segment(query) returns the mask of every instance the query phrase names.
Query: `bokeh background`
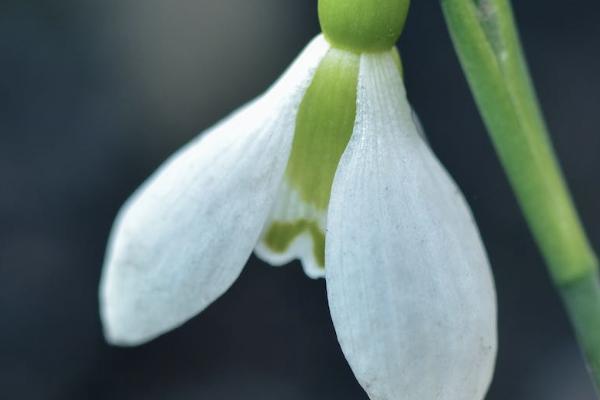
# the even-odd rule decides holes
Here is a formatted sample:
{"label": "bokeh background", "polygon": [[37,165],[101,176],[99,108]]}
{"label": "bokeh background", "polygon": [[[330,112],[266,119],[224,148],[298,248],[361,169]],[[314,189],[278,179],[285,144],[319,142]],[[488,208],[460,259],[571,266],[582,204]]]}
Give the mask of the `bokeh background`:
{"label": "bokeh background", "polygon": [[[2,0],[0,4],[0,398],[15,399],[367,399],[343,358],[329,317],[324,282],[306,279],[297,263],[281,269],[269,268],[253,257],[232,289],[202,314],[179,329],[142,347],[127,349],[109,347],[103,340],[98,313],[97,290],[105,244],[113,217],[124,200],[170,153],[227,113],[264,90],[277,77],[318,30],[316,1],[278,0]],[[500,344],[496,374],[488,399],[593,400],[593,392],[567,320],[497,161],[456,60],[436,1],[415,1],[401,43],[409,96],[422,120],[433,148],[463,189],[477,219],[493,265],[498,289]],[[566,176],[596,249],[600,244],[600,31],[598,1],[529,0],[514,3],[533,74]]]}

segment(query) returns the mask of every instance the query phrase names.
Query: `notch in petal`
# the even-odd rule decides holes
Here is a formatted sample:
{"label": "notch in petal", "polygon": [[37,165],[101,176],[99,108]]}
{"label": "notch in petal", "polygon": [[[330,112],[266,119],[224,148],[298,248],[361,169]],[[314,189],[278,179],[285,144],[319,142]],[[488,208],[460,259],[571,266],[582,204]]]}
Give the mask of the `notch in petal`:
{"label": "notch in petal", "polygon": [[317,66],[329,47],[320,35],[307,48],[276,84],[265,94],[233,114],[179,151],[160,167],[124,205],[115,222],[109,244],[100,289],[101,314],[107,339],[112,344],[131,345],[143,343],[183,323],[202,310],[227,290],[239,275],[259,237],[284,173],[290,151],[298,106]]}
{"label": "notch in petal", "polygon": [[326,210],[320,210],[304,201],[294,188],[288,183],[284,177],[275,203],[260,239],[255,249],[256,256],[273,266],[283,266],[296,259],[300,260],[306,275],[314,279],[324,277],[325,226]]}
{"label": "notch in petal", "polygon": [[491,380],[496,350],[496,309],[495,292],[486,254],[468,207],[458,189],[417,132],[405,94],[402,80],[389,53],[362,55],[360,72],[357,119],[353,135],[341,161],[334,181],[328,217],[326,251],[326,278],[330,310],[341,347],[358,380],[372,400],[482,399]]}

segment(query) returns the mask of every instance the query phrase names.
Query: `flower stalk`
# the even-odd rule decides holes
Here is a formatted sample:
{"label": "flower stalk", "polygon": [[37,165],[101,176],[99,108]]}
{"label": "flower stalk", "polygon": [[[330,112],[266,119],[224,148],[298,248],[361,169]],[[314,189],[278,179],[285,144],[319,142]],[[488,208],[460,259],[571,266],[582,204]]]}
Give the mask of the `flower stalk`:
{"label": "flower stalk", "polygon": [[598,277],[598,261],[588,240],[574,206],[551,143],[530,76],[519,38],[509,0],[440,0],[452,39],[480,112],[530,228],[544,257],[553,280],[562,298],[580,344],[586,356],[596,387],[600,387],[600,283]]}

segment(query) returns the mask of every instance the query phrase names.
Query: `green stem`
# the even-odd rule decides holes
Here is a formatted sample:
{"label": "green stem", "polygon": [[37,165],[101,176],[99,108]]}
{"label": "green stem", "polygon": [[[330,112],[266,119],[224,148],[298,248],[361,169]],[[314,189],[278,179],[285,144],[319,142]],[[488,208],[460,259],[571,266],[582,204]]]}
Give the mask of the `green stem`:
{"label": "green stem", "polygon": [[554,282],[560,292],[580,343],[587,357],[595,384],[600,388],[600,286],[598,278],[598,261],[589,243],[574,206],[552,147],[523,53],[509,0],[440,0],[452,39],[483,119],[524,214],[545,259]]}
{"label": "green stem", "polygon": [[586,277],[570,284],[562,285],[559,290],[568,313],[577,334],[578,340],[587,358],[589,369],[598,390],[600,386],[600,320],[599,316],[600,312],[600,284],[598,278],[598,274],[595,272]]}

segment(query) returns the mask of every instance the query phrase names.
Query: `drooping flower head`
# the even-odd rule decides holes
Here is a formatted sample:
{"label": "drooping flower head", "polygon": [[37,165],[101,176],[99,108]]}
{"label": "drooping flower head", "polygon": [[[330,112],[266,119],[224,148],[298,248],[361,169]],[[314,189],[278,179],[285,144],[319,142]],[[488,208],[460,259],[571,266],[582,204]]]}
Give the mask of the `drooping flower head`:
{"label": "drooping flower head", "polygon": [[116,220],[110,240],[100,289],[101,311],[107,339],[114,344],[133,345],[143,343],[186,322],[226,291],[235,281],[253,250],[260,258],[273,265],[282,265],[299,258],[308,276],[326,278],[329,306],[340,345],[359,382],[373,400],[483,399],[491,378],[496,350],[496,312],[495,293],[486,254],[466,202],[425,141],[406,98],[399,55],[393,46],[401,32],[408,9],[408,0],[320,0],[319,13],[324,34],[315,38],[281,78],[265,93],[186,145],[159,168],[124,205]]}

